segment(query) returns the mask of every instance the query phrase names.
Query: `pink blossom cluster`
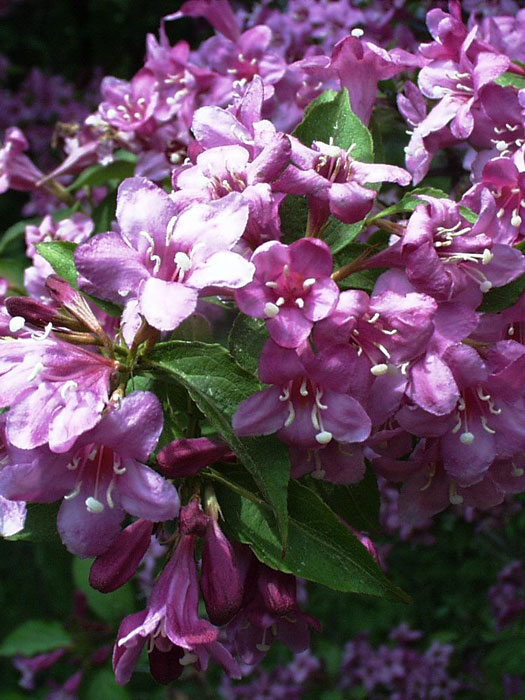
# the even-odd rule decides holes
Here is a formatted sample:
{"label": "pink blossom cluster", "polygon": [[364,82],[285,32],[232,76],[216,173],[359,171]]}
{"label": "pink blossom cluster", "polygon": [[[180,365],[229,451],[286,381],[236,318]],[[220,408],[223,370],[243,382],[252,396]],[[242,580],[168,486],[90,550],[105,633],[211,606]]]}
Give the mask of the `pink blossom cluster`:
{"label": "pink blossom cluster", "polygon": [[[24,503],[61,502],[56,524],[67,550],[80,557],[96,557],[90,574],[93,587],[113,591],[132,577],[154,539],[167,546],[166,559],[143,610],[123,619],[112,657],[117,683],[127,683],[145,646],[154,678],[164,684],[176,679],[188,664],[205,671],[211,658],[237,679],[242,663],[257,664],[277,638],[297,653],[308,648],[310,627],[320,626],[298,606],[295,575],[269,568],[219,527],[220,502],[205,487],[205,468],[238,460],[221,436],[200,436],[200,401],[189,401],[193,423],[174,440],[161,437],[168,418],[148,355],[159,340],[168,340],[200,315],[213,333],[213,306],[236,311],[260,330],[259,380],[265,386],[240,403],[231,422],[237,437],[276,435],[289,451],[292,476],[352,486],[364,478],[367,461],[384,480],[403,483],[398,501],[400,517],[415,526],[454,503],[486,509],[525,489],[525,313],[522,209],[525,205],[525,71],[517,59],[525,25],[521,16],[462,20],[460,3],[451,0],[448,11],[432,8],[425,17],[432,40],[423,44],[389,24],[403,4],[381,15],[382,2],[358,11],[346,2],[292,2],[288,16],[263,5],[252,15],[235,14],[227,0],[189,0],[161,22],[159,37],[148,35],[145,63],[129,82],[106,76],[101,85],[102,101],[67,143],[64,162],[45,175],[27,155],[29,144],[19,127],[8,127],[0,154],[0,188],[42,192],[72,206],[67,218],[48,217],[27,227],[26,296],[7,295],[0,310],[0,405],[3,409],[0,490],[8,535],[19,526]],[[330,89],[349,97],[353,117],[365,134],[386,81],[417,75],[398,96],[398,110],[410,127],[405,167],[359,157],[358,142],[343,149],[334,137],[302,141],[294,130],[311,101]],[[109,165],[120,149],[136,155],[135,173],[117,186],[115,221],[100,231],[91,207],[66,190],[71,178],[93,164]],[[451,193],[411,192],[405,208],[402,188],[425,177],[434,155],[458,146],[471,180]],[[415,664],[422,673],[403,697],[417,697],[432,671],[443,675],[443,699],[455,690],[444,677],[450,650],[438,646],[425,654],[380,652],[393,664]],[[164,24],[184,16],[205,17],[217,32],[194,52],[184,40],[171,47]],[[284,235],[284,208],[299,197],[309,213],[304,227],[296,216],[294,236]],[[61,267],[43,255],[46,243],[70,257],[71,284],[53,273]],[[355,236],[334,252],[328,241],[331,227],[348,235],[357,224],[359,254],[349,254]],[[496,292],[507,300],[497,313],[483,310]],[[368,288],[353,282],[357,274],[373,280]],[[345,659],[349,672],[358,647],[354,645]],[[372,674],[365,682],[371,693],[379,681]],[[381,207],[394,201],[391,218]],[[395,38],[404,48],[385,48]],[[136,390],[135,375],[147,381]]]}

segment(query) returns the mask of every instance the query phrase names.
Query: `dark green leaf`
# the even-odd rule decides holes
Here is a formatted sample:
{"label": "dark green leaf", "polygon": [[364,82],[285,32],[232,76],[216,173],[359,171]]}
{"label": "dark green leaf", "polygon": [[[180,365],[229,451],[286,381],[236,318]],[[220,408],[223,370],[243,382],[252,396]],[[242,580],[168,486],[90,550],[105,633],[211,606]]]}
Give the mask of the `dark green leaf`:
{"label": "dark green leaf", "polygon": [[230,352],[238,364],[251,373],[255,375],[257,374],[259,360],[263,347],[269,336],[264,321],[259,319],[255,319],[240,313],[239,313],[235,319],[229,335],[229,348]]}
{"label": "dark green leaf", "polygon": [[52,504],[27,504],[27,514],[24,529],[20,532],[5,539],[13,541],[50,542],[60,542],[56,522],[59,506],[59,504],[54,503]]}
{"label": "dark green leaf", "polygon": [[109,669],[101,669],[92,674],[87,681],[85,689],[83,687],[81,695],[82,700],[130,700],[131,697],[128,689],[117,684],[115,680],[114,675]]}
{"label": "dark green leaf", "polygon": [[95,187],[104,185],[113,180],[120,182],[128,177],[133,176],[135,168],[135,162],[117,159],[107,165],[95,164],[85,169],[67,189],[71,191],[75,191],[85,186]]}
{"label": "dark green leaf", "polygon": [[[33,217],[18,222],[9,227],[0,239],[0,254],[3,254],[5,250],[15,242],[23,242],[25,234],[25,230],[28,225],[40,225],[43,217]],[[60,221],[71,216],[73,214],[78,211],[80,204],[64,209],[60,209],[52,213],[52,217],[54,221]]]}
{"label": "dark green leaf", "polygon": [[116,190],[108,194],[95,208],[92,216],[94,223],[94,233],[102,233],[110,231],[112,222],[115,218],[116,206]]}
{"label": "dark green leaf", "polygon": [[31,657],[38,654],[69,646],[72,642],[70,635],[66,632],[60,623],[55,621],[33,620],[28,620],[11,632],[3,641],[0,645],[0,656],[14,656],[19,654]]}
{"label": "dark green leaf", "polygon": [[89,584],[89,573],[93,559],[82,559],[74,558],[73,563],[73,577],[76,587],[82,591],[85,595],[89,606],[96,615],[103,620],[110,623],[119,623],[122,618],[134,611],[134,597],[130,584],[126,584],[115,591],[111,593],[102,593],[92,588]]}
{"label": "dark green leaf", "polygon": [[335,484],[310,478],[308,484],[336,514],[357,530],[363,532],[376,532],[380,529],[379,520],[379,514],[380,500],[376,477],[372,470],[368,468],[364,479],[357,484],[345,485]]}
{"label": "dark green leaf", "polygon": [[323,239],[329,246],[334,254],[339,252],[351,243],[359,234],[363,228],[364,221],[353,224],[346,224],[331,216],[328,221],[327,225],[323,232]]}
{"label": "dark green leaf", "polygon": [[459,207],[459,211],[462,216],[470,223],[475,223],[478,219],[478,215],[468,207],[460,205]]}
{"label": "dark green leaf", "polygon": [[525,290],[525,275],[521,275],[517,279],[502,287],[491,289],[488,293],[484,294],[483,301],[478,311],[482,312],[493,313],[500,312],[516,303]]}
{"label": "dark green leaf", "polygon": [[332,90],[326,98],[320,99],[308,109],[303,120],[296,129],[294,135],[309,148],[315,140],[323,142],[327,144],[331,143],[346,150],[353,146],[352,157],[362,162],[373,162],[374,157],[371,133],[351,109],[348,91],[344,89],[334,95]]}
{"label": "dark green leaf", "polygon": [[493,81],[497,84],[504,87],[508,86],[512,86],[518,89],[522,89],[525,88],[525,77],[522,75],[518,75],[515,73],[509,72],[505,72]]}
{"label": "dark green leaf", "polygon": [[344,592],[360,593],[408,602],[407,595],[389,582],[375,561],[348,528],[343,525],[335,513],[310,489],[293,480],[289,484],[289,536],[284,558],[274,516],[267,507],[241,495],[225,485],[217,484],[216,491],[224,518],[224,526],[230,535],[251,547],[258,558],[272,568],[287,572]]}
{"label": "dark green leaf", "polygon": [[194,342],[170,341],[158,345],[148,359],[148,366],[158,371],[163,371],[185,387],[201,411],[232,448],[254,479],[264,498],[272,507],[276,516],[283,544],[286,540],[287,526],[287,487],[290,466],[286,447],[274,436],[263,437],[239,438],[234,432],[231,426],[232,417],[242,401],[261,389],[260,383],[251,375],[236,363],[232,356],[221,346]]}
{"label": "dark green leaf", "polygon": [[77,272],[74,261],[74,253],[77,246],[75,243],[63,241],[54,241],[52,242],[45,242],[37,244],[36,248],[39,254],[50,263],[56,273],[75,287],[77,286]]}
{"label": "dark green leaf", "polygon": [[11,287],[18,287],[21,291],[24,287],[24,270],[27,265],[27,259],[22,257],[18,257],[14,258],[0,258],[0,277],[7,279]]}
{"label": "dark green leaf", "polygon": [[295,195],[288,195],[280,205],[279,212],[283,242],[288,245],[301,238],[303,238],[306,232],[308,215],[308,205],[306,197]]}

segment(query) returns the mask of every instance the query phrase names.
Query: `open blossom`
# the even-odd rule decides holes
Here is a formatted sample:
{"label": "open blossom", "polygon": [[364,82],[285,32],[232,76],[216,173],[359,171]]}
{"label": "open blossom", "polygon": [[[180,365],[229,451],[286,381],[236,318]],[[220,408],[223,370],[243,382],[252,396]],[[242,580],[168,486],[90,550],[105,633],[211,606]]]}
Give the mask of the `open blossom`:
{"label": "open blossom", "polygon": [[45,503],[63,499],[58,515],[58,530],[63,542],[72,553],[82,557],[96,556],[106,551],[118,535],[125,513],[154,522],[172,519],[178,514],[179,501],[175,487],[144,464],[156,444],[162,429],[162,411],[158,399],[149,392],[136,392],[123,399],[120,406],[110,409],[93,429],[83,434],[67,452],[57,454],[44,447],[29,450],[9,449],[9,463],[0,471],[0,493],[7,497]]}
{"label": "open blossom", "polygon": [[338,286],[330,277],[332,269],[332,257],[328,246],[318,239],[303,239],[293,243],[289,246],[274,241],[261,245],[254,253],[251,259],[256,269],[253,281],[235,293],[236,303],[242,312],[256,318],[265,318],[271,338],[282,347],[295,348],[302,344],[307,338],[315,322],[327,317],[335,307],[339,296]]}
{"label": "open blossom", "polygon": [[129,83],[125,81],[109,76],[104,78],[101,85],[101,92],[104,101],[100,104],[99,111],[103,119],[116,128],[122,131],[133,131],[144,125],[153,114],[157,103],[156,81],[152,72],[145,68],[139,71]]}
{"label": "open blossom", "polygon": [[264,435],[275,433],[288,444],[305,449],[318,449],[334,440],[340,443],[362,443],[370,434],[370,419],[357,400],[347,393],[351,389],[354,359],[350,349],[342,345],[335,345],[322,351],[316,357],[305,347],[300,357],[294,350],[281,348],[269,339],[263,350],[259,370],[260,380],[273,385],[253,395],[240,404],[233,418],[233,429],[240,435]]}
{"label": "open blossom", "polygon": [[120,232],[97,235],[78,248],[75,254],[76,266],[83,277],[82,286],[88,292],[135,310],[143,316],[151,326],[164,331],[173,330],[195,310],[200,292],[207,289],[236,289],[248,283],[253,275],[253,265],[231,250],[241,237],[247,222],[249,211],[248,203],[236,192],[216,201],[196,204],[181,213],[165,191],[146,179],[137,177],[125,180],[118,190],[117,215]]}
{"label": "open blossom", "polygon": [[6,130],[4,145],[0,150],[0,193],[4,193],[9,189],[21,190],[23,191],[36,189],[37,183],[43,175],[41,171],[37,168],[25,153],[29,147],[28,142],[21,130],[16,127],[12,127]]}
{"label": "open blossom", "polygon": [[310,229],[315,232],[319,231],[331,214],[348,225],[361,220],[371,211],[377,192],[365,186],[370,183],[393,182],[403,185],[408,185],[411,179],[409,173],[402,168],[391,165],[360,162],[351,155],[354,145],[346,150],[332,144],[314,141],[311,149],[292,137],[292,163],[275,185],[278,191],[307,196],[310,212]]}
{"label": "open blossom", "polygon": [[[10,443],[21,449],[28,450],[48,443],[52,452],[64,452],[69,450],[79,435],[94,427],[101,418],[102,412],[109,399],[110,383],[118,364],[113,360],[87,350],[50,337],[51,324],[47,324],[47,330],[15,339],[4,339],[0,341],[0,406],[10,407],[7,419],[7,436]],[[24,325],[24,318],[17,316],[11,319],[10,327],[15,330]]]}

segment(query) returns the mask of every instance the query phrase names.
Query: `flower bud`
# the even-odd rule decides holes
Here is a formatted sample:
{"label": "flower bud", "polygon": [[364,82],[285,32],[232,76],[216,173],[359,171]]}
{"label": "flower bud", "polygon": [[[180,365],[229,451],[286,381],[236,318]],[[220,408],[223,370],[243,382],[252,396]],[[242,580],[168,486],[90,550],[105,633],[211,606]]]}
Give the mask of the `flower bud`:
{"label": "flower bud", "polygon": [[239,557],[234,546],[224,535],[215,519],[211,518],[206,531],[202,552],[202,570],[200,584],[203,597],[210,621],[214,624],[220,626],[228,623],[239,610],[242,603],[248,560],[244,557]]}
{"label": "flower bud", "polygon": [[10,315],[14,318],[18,317],[24,320],[31,325],[38,328],[44,328],[50,323],[55,327],[67,328],[73,330],[81,331],[85,328],[74,318],[65,314],[57,308],[28,297],[9,297],[6,301],[6,307]]}
{"label": "flower bud", "polygon": [[179,529],[181,535],[189,535],[204,536],[210,518],[202,510],[199,501],[194,499],[185,506],[180,509],[179,518]]}
{"label": "flower bud", "polygon": [[225,459],[229,461],[234,457],[225,442],[212,440],[204,437],[191,439],[178,439],[165,446],[158,454],[157,461],[164,475],[170,478],[180,478],[196,475],[200,470],[217,461]]}
{"label": "flower bud", "polygon": [[279,616],[286,614],[297,608],[296,589],[296,578],[292,575],[271,569],[265,565],[261,564],[259,568],[257,585],[265,606],[269,612]]}
{"label": "flower bud", "polygon": [[90,308],[84,297],[65,280],[57,275],[53,274],[47,277],[46,282],[46,287],[52,299],[79,321],[81,330],[88,330],[92,332],[97,336],[101,338],[105,338],[105,334],[96,318]]}
{"label": "flower bud", "polygon": [[127,582],[134,574],[149,546],[153,527],[153,523],[143,519],[139,519],[124,529],[114,541],[107,551],[96,558],[90,570],[89,582],[92,587],[104,593],[112,592]]}

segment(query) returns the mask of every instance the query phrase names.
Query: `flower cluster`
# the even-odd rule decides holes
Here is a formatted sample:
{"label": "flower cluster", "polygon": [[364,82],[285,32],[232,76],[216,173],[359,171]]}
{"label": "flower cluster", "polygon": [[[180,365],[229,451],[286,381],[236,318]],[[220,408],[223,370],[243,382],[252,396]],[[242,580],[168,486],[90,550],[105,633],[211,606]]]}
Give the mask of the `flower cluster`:
{"label": "flower cluster", "polygon": [[[145,63],[129,82],[109,76],[102,81],[100,103],[67,140],[63,162],[46,174],[30,159],[28,141],[18,126],[8,127],[0,153],[0,187],[42,194],[67,209],[26,226],[25,297],[2,289],[0,356],[1,455],[0,504],[5,535],[20,529],[25,503],[60,503],[57,525],[62,542],[76,557],[95,557],[90,576],[92,587],[110,593],[132,578],[150,547],[165,547],[150,568],[150,589],[145,608],[122,620],[112,658],[117,683],[127,683],[145,646],[154,679],[170,683],[189,665],[205,671],[211,658],[237,679],[244,664],[258,664],[277,638],[296,653],[305,651],[318,621],[302,612],[297,599],[297,575],[325,583],[333,570],[336,590],[394,594],[375,560],[373,546],[338,495],[369,476],[386,480],[402,521],[418,527],[451,504],[488,509],[525,490],[525,222],[525,73],[518,48],[524,24],[501,17],[463,21],[458,0],[425,15],[431,42],[423,43],[391,23],[402,15],[400,3],[377,2],[362,10],[347,2],[292,2],[286,14],[264,2],[253,14],[235,13],[227,0],[190,0],[162,20],[158,36],[148,35]],[[360,682],[372,696],[382,684],[398,698],[451,697],[458,687],[446,674],[451,648],[437,644],[422,655],[408,647],[411,633],[404,631],[403,648],[373,650],[364,638],[346,648],[344,688]],[[204,17],[217,33],[193,51],[185,40],[171,46],[165,24],[186,17]],[[418,190],[401,190],[421,181],[449,147],[463,158],[464,172],[446,193],[428,179]],[[381,145],[379,114],[410,125],[404,164]],[[401,76],[411,78],[389,103],[388,86]],[[356,583],[340,556],[370,579]],[[224,328],[238,311],[226,349]]]}

